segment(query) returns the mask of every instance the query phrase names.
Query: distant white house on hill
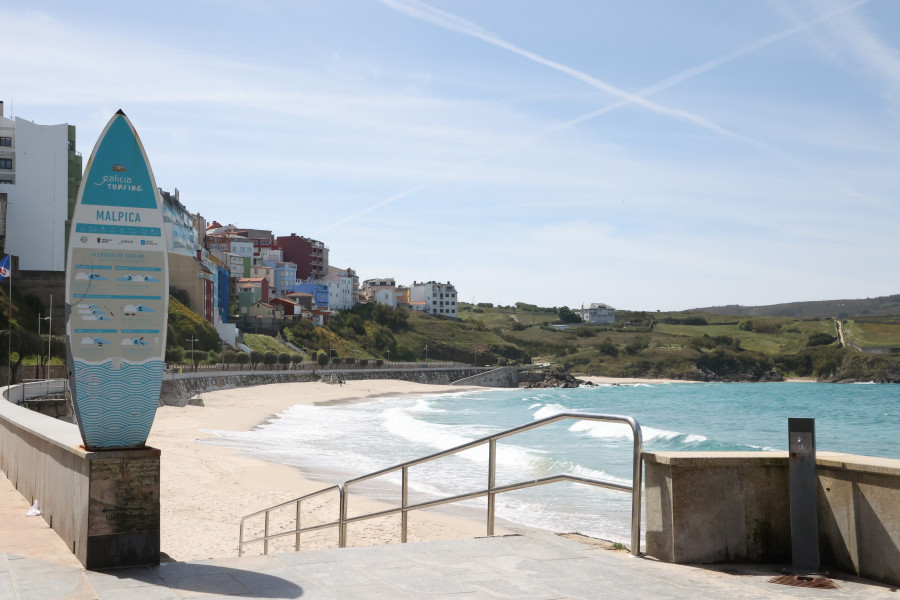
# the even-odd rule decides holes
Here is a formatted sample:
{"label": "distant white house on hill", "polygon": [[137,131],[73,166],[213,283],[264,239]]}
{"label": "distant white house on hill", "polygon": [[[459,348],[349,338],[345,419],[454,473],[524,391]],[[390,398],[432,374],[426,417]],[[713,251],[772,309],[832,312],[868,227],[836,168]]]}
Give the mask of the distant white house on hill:
{"label": "distant white house on hill", "polygon": [[593,325],[610,324],[614,322],[615,318],[615,309],[603,303],[591,303],[588,308],[583,308],[577,311],[580,315],[585,323]]}

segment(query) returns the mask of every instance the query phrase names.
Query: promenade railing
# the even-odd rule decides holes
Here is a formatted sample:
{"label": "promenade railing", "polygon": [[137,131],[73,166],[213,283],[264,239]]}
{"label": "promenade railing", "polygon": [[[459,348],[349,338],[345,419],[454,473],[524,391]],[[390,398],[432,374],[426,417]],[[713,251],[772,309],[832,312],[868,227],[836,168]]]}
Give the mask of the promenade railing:
{"label": "promenade railing", "polygon": [[[642,435],[640,426],[634,417],[584,413],[562,413],[491,435],[453,448],[377,471],[249,515],[243,518],[240,524],[239,555],[243,554],[245,545],[262,542],[264,554],[268,553],[270,540],[291,535],[296,535],[295,549],[300,550],[300,534],[330,527],[338,527],[338,547],[346,547],[348,526],[365,520],[401,514],[400,537],[402,544],[407,542],[408,512],[487,496],[486,531],[488,536],[494,535],[496,510],[495,497],[500,494],[532,487],[564,482],[573,482],[629,493],[632,497],[631,518],[631,555],[640,556],[641,521]],[[609,480],[564,474],[560,474],[503,485],[496,485],[497,441],[564,420],[580,420],[622,423],[630,427],[633,440],[631,485]],[[413,504],[409,504],[410,468],[479,447],[488,446],[487,486],[476,491],[433,499]],[[401,474],[401,503],[399,507],[352,516],[348,515],[351,487],[372,479],[398,472]],[[335,490],[339,497],[337,518],[326,523],[303,527],[301,521],[301,505],[303,501]],[[296,518],[293,528],[273,533],[270,526],[271,512],[296,503]],[[245,539],[247,523],[261,516],[265,517],[261,536]]]}

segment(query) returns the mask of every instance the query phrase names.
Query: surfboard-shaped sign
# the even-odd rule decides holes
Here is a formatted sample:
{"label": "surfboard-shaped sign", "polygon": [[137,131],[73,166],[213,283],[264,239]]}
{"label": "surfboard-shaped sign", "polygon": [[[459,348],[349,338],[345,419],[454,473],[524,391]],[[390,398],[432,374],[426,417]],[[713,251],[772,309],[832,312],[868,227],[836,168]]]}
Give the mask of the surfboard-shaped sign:
{"label": "surfboard-shaped sign", "polygon": [[167,247],[160,199],[145,150],[131,122],[120,109],[109,121],[93,149],[79,190],[71,224],[68,250],[66,299],[69,369],[72,374],[74,409],[85,447],[90,450],[137,447],[145,445],[158,405],[164,362],[168,305]]}

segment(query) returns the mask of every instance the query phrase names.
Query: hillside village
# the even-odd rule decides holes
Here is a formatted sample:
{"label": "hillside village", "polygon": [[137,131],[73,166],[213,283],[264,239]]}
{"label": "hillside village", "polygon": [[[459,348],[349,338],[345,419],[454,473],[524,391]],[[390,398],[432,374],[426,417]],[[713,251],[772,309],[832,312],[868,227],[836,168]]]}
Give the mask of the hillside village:
{"label": "hillside village", "polygon": [[[373,302],[394,308],[400,307],[453,319],[458,318],[458,293],[453,283],[430,280],[397,283],[392,277],[379,276],[362,280],[352,267],[331,265],[326,243],[300,235],[265,229],[241,228],[228,223],[228,215],[207,216],[190,210],[181,200],[178,188],[171,192],[160,188],[169,255],[170,287],[177,298],[215,327],[222,341],[231,346],[237,345],[240,331],[275,334],[295,320],[307,320],[320,327],[337,313],[364,302]],[[56,289],[58,305],[49,310],[60,312],[63,298],[66,244],[69,224],[82,177],[82,155],[76,149],[75,125],[38,125],[20,117],[6,118],[0,101],[0,211],[2,215],[2,244],[5,253],[12,254],[18,289],[36,294],[43,304]],[[56,161],[57,156],[66,156],[68,161]]]}

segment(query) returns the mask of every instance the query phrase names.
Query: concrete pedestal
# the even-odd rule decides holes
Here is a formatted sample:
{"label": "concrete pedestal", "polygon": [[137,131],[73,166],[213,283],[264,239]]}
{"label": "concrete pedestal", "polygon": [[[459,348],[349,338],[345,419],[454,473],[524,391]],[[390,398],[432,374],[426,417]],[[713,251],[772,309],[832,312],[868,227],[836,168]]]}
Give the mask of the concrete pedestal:
{"label": "concrete pedestal", "polygon": [[39,502],[44,519],[66,544],[82,564],[89,569],[140,565],[159,564],[160,547],[160,450],[151,448],[97,452],[84,450],[77,426],[48,417],[0,399],[0,469],[29,503]]}
{"label": "concrete pedestal", "polygon": [[160,549],[160,450],[151,448],[137,450],[88,453],[87,458],[89,474],[89,499],[87,509],[88,524],[84,556],[78,553],[78,557],[87,568],[96,569],[116,566],[158,564]]}

